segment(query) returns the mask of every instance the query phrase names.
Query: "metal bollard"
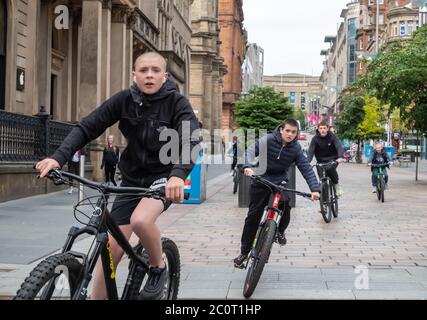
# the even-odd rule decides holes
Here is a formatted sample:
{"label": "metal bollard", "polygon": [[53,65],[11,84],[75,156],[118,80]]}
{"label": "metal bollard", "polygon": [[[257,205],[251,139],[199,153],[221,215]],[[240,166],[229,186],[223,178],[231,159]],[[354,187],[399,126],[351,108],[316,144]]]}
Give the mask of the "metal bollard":
{"label": "metal bollard", "polygon": [[[85,164],[85,155],[80,155],[80,166],[79,173],[80,177],[84,178]],[[78,199],[79,203],[83,198],[83,184],[79,183]]]}

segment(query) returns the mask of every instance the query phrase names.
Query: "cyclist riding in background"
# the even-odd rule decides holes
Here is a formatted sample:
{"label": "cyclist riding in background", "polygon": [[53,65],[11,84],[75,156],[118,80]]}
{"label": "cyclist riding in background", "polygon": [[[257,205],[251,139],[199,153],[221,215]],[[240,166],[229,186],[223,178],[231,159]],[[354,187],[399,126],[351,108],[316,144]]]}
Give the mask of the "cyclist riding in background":
{"label": "cyclist riding in background", "polygon": [[[307,156],[308,162],[311,163],[314,155],[318,163],[327,163],[333,160],[337,161],[336,165],[329,166],[326,170],[327,175],[335,186],[336,194],[338,197],[342,196],[343,192],[339,184],[339,178],[338,173],[336,169],[339,163],[345,162],[345,159],[343,158],[344,150],[341,145],[341,144],[336,135],[329,130],[329,127],[326,121],[319,122],[318,128],[315,135],[312,139],[309,148]],[[318,173],[320,177],[319,168]]]}
{"label": "cyclist riding in background", "polygon": [[[134,83],[129,89],[119,92],[106,101],[81,121],[71,132],[52,156],[38,163],[36,167],[42,177],[46,176],[52,169],[62,167],[70,156],[74,152],[99,136],[109,127],[119,121],[119,128],[127,140],[128,144],[121,157],[118,165],[122,174],[122,186],[158,189],[165,186],[165,201],[151,198],[141,198],[125,195],[120,195],[116,197],[111,211],[111,215],[120,228],[127,240],[135,233],[141,241],[149,256],[150,272],[142,293],[144,299],[149,300],[158,298],[168,277],[168,271],[162,256],[162,246],[160,230],[156,224],[157,218],[171,205],[171,201],[184,202],[184,182],[194,165],[194,161],[188,164],[182,163],[183,156],[179,154],[179,159],[174,158],[165,164],[160,157],[160,151],[165,142],[160,142],[160,133],[168,128],[173,129],[179,134],[180,153],[184,150],[190,150],[200,142],[191,139],[192,131],[199,129],[199,123],[188,100],[176,90],[176,83],[167,77],[165,60],[159,53],[147,52],[137,58],[134,65]],[[107,298],[102,266],[98,262],[91,298],[96,300]],[[113,237],[109,236],[114,267],[118,265],[124,252]],[[189,123],[189,130],[185,130],[183,122]]]}
{"label": "cyclist riding in background", "polygon": [[[297,141],[298,133],[298,122],[293,119],[285,119],[282,124],[275,129],[273,133],[267,135],[256,141],[253,145],[249,147],[245,155],[245,164],[243,167],[247,176],[253,175],[252,164],[254,161],[255,157],[261,157],[262,150],[267,150],[267,154],[262,156],[266,159],[266,172],[261,177],[274,183],[279,184],[283,181],[287,181],[286,173],[291,165],[295,163],[309,186],[312,196],[312,200],[318,200],[320,197],[320,189],[319,184],[314,172],[303,153],[301,147]],[[250,187],[250,201],[248,213],[245,221],[241,239],[241,252],[239,256],[234,259],[234,266],[241,269],[248,256],[260,222],[264,208],[268,204],[271,193],[269,189],[260,184],[253,183]],[[290,212],[289,197],[285,195],[285,201],[279,203],[279,208],[285,211],[278,227],[279,234],[278,241],[280,245],[286,245],[285,231],[290,221]],[[260,166],[264,166],[265,164],[260,164]]]}
{"label": "cyclist riding in background", "polygon": [[[373,150],[372,154],[368,162],[368,165],[375,164],[387,164],[391,161],[388,154],[384,149],[381,143],[376,143],[375,146],[375,150]],[[371,176],[372,186],[373,186],[372,193],[376,193],[377,180],[378,172],[379,168],[375,168],[371,167],[371,172],[372,172]],[[389,179],[388,173],[386,168],[390,168],[388,164],[387,166],[383,168],[383,171],[385,183],[385,189],[388,189],[388,177]]]}

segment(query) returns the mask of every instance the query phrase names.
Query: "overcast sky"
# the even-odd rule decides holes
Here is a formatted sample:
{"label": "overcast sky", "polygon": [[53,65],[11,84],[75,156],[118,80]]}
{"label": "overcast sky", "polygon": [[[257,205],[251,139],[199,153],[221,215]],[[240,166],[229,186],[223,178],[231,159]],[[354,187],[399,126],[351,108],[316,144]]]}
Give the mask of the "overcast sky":
{"label": "overcast sky", "polygon": [[343,20],[340,16],[342,10],[350,0],[243,0],[244,26],[248,33],[248,41],[260,45],[264,50],[265,57],[264,66],[264,75],[271,75],[285,73],[304,73],[308,75],[321,75],[323,57],[319,55],[322,48],[328,48],[329,44],[323,42],[325,35],[335,35],[337,30],[337,24]]}

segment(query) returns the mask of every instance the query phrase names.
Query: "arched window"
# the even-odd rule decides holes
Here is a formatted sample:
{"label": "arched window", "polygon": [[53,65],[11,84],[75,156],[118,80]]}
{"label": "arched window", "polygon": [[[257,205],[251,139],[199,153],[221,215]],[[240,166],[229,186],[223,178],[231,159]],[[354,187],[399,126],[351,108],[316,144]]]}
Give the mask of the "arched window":
{"label": "arched window", "polygon": [[7,13],[6,0],[1,0],[0,5],[0,109],[3,110],[5,109],[5,89],[6,81],[5,83],[6,67],[6,47],[7,25]]}

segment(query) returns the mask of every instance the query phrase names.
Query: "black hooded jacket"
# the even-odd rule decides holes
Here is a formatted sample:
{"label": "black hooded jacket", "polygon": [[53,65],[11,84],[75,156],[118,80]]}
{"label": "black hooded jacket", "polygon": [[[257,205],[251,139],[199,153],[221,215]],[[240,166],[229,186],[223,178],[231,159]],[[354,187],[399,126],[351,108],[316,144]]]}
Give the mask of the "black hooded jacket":
{"label": "black hooded jacket", "polygon": [[[266,172],[262,174],[262,177],[276,184],[278,184],[285,180],[287,181],[287,172],[290,166],[295,163],[302,174],[312,192],[319,192],[320,190],[318,181],[312,168],[303,153],[301,147],[297,141],[298,133],[296,138],[291,142],[287,144],[283,144],[280,132],[281,126],[278,126],[273,133],[267,135],[261,138],[248,148],[245,154],[245,163],[244,168],[248,168],[253,166],[254,159],[259,156],[259,167]],[[267,154],[262,155],[266,150]],[[261,163],[266,161],[266,163]]]}
{"label": "black hooded jacket", "polygon": [[317,131],[315,136],[312,138],[307,155],[307,158],[310,164],[314,155],[316,158],[317,162],[321,163],[325,163],[343,157],[344,151],[342,147],[340,142],[335,134],[328,132],[325,137],[321,137],[319,132]]}
{"label": "black hooded jacket", "polygon": [[[147,95],[141,92],[136,84],[114,95],[81,121],[70,133],[52,157],[62,166],[73,152],[99,136],[109,127],[119,121],[119,129],[127,140],[128,144],[120,158],[119,167],[125,181],[136,186],[144,184],[144,179],[154,176],[175,176],[185,179],[194,166],[194,162],[189,162],[192,148],[200,143],[198,137],[191,142],[191,135],[195,129],[199,129],[199,123],[188,100],[176,91],[176,83],[168,79],[158,92],[152,95]],[[160,161],[159,152],[162,147],[170,141],[160,141],[160,132],[169,128],[177,131],[180,139],[179,159],[173,159],[172,163],[164,164]]]}

